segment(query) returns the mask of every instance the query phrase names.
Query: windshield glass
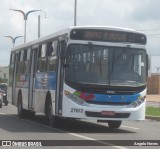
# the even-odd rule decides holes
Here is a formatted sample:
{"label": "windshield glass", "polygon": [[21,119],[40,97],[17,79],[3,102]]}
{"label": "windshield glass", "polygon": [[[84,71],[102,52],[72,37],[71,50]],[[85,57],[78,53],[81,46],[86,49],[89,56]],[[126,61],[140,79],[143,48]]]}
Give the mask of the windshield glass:
{"label": "windshield glass", "polygon": [[126,48],[112,47],[93,45],[91,44],[87,45],[73,44],[75,45],[70,45],[67,52],[67,57],[66,78],[67,80],[73,82],[87,84],[91,84],[120,86],[124,85],[125,86],[140,86],[145,84],[146,82],[145,78],[146,76],[146,65],[145,67],[146,56],[145,51],[140,49]]}
{"label": "windshield glass", "polygon": [[117,85],[123,85],[136,86],[140,86],[145,84],[146,82],[146,65],[145,67],[146,56],[145,51],[136,49],[120,48],[112,48],[110,51],[110,60],[111,58],[110,67],[110,84]]}

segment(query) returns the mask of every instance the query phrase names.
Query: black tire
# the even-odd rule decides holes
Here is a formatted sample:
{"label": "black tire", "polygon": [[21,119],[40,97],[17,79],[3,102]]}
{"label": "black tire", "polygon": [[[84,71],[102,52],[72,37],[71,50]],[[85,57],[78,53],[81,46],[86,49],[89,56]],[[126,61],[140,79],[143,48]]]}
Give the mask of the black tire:
{"label": "black tire", "polygon": [[51,99],[49,99],[46,106],[46,114],[48,125],[51,127],[56,127],[56,118],[57,117],[53,116],[53,111]]}
{"label": "black tire", "polygon": [[110,129],[111,128],[115,129],[120,127],[122,122],[123,121],[108,121],[108,125]]}
{"label": "black tire", "polygon": [[17,103],[18,116],[21,118],[25,118],[26,114],[24,108],[23,110],[22,100],[22,96],[19,92],[18,97],[18,105]]}
{"label": "black tire", "polygon": [[8,105],[8,101],[6,101],[4,103],[6,107]]}
{"label": "black tire", "polygon": [[35,117],[35,112],[31,111],[26,111],[26,114],[29,119],[34,119]]}

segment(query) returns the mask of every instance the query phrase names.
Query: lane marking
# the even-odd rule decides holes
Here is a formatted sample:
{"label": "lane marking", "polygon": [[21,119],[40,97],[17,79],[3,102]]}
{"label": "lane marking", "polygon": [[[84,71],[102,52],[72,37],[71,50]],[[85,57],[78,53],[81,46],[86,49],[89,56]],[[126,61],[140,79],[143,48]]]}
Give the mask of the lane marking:
{"label": "lane marking", "polygon": [[116,146],[115,145],[108,142],[106,142],[98,140],[88,137],[74,133],[67,133],[69,134],[86,140],[91,140],[96,142],[102,144],[113,147],[120,149],[128,149],[126,147]]}
{"label": "lane marking", "polygon": [[89,137],[88,137],[80,135],[75,133],[71,133],[67,132],[69,134],[83,139],[90,140],[97,140]]}
{"label": "lane marking", "polygon": [[[42,124],[35,122],[25,119],[20,119],[21,120],[25,122],[39,126],[45,128],[50,129],[54,131],[57,130],[55,131],[66,133],[73,136],[83,139],[87,140],[91,140],[101,144],[109,146],[120,149],[128,149],[126,147],[116,146],[115,145],[108,142],[104,142],[104,141],[97,140],[93,138],[88,137],[74,133],[72,133],[59,129],[50,127],[43,124]],[[18,117],[4,113],[0,113],[0,114],[8,116],[14,118],[19,119]]]}
{"label": "lane marking", "polygon": [[132,129],[136,129],[137,130],[141,128],[132,127],[123,125],[122,125],[120,126],[123,127]]}

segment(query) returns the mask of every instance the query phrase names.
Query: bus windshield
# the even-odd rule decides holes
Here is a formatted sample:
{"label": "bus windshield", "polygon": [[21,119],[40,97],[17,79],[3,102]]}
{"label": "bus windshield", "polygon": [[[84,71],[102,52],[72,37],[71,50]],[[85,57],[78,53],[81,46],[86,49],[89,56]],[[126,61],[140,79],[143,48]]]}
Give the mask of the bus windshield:
{"label": "bus windshield", "polygon": [[66,79],[71,82],[86,84],[104,85],[119,86],[134,86],[132,87],[142,86],[146,84],[146,54],[145,50],[141,49],[129,48],[123,47],[113,47],[94,45],[91,44],[87,45],[75,44],[71,44],[68,48],[67,53],[67,57],[66,61],[67,65],[66,70]]}

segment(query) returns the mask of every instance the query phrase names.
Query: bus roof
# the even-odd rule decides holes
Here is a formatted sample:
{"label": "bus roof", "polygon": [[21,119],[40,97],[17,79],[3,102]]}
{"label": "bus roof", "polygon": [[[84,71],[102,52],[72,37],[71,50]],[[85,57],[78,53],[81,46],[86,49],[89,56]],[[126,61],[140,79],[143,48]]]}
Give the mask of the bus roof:
{"label": "bus roof", "polygon": [[35,40],[31,41],[27,43],[22,44],[18,46],[12,48],[12,49],[10,50],[15,51],[22,48],[28,47],[32,45],[36,45],[38,43],[54,38],[61,36],[66,35],[73,29],[95,29],[108,30],[112,30],[125,32],[136,33],[142,34],[146,35],[142,32],[131,29],[118,27],[108,26],[71,26],[67,28],[60,31],[54,33],[47,36],[42,37]]}
{"label": "bus roof", "polygon": [[144,34],[145,36],[145,33],[134,29],[126,28],[119,27],[109,26],[73,26],[69,27],[70,30],[75,29],[94,29],[109,30],[122,31],[136,33]]}

